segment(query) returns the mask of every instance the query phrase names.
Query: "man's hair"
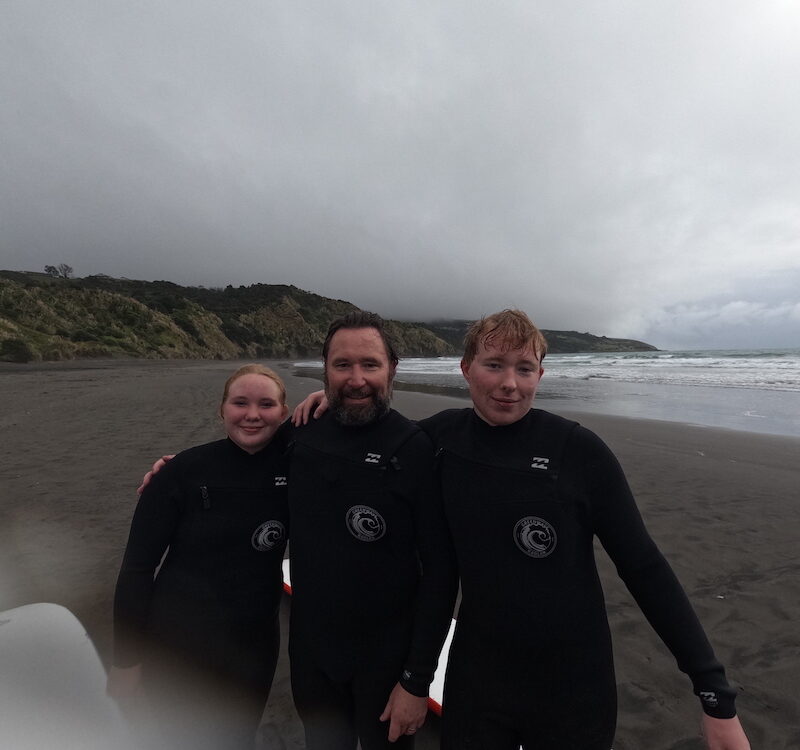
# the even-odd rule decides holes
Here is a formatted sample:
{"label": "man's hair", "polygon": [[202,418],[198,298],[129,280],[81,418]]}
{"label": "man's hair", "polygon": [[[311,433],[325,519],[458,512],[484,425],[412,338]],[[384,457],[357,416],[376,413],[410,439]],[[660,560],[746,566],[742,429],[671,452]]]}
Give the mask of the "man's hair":
{"label": "man's hair", "polygon": [[333,321],[330,325],[323,346],[322,353],[323,361],[327,361],[331,340],[336,332],[343,329],[374,328],[379,334],[384,344],[387,356],[392,366],[396,366],[399,360],[394,343],[386,330],[384,320],[377,314],[365,311],[358,310],[349,313]]}
{"label": "man's hair", "polygon": [[524,312],[514,309],[507,309],[480,319],[472,324],[465,335],[463,361],[469,365],[476,356],[480,344],[497,346],[503,352],[531,347],[541,363],[547,353],[547,341],[541,332]]}

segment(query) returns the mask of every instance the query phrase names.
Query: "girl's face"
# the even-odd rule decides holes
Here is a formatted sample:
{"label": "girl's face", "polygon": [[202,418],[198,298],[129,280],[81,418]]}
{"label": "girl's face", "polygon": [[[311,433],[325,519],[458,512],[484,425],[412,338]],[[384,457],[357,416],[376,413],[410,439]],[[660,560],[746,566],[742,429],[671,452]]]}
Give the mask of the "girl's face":
{"label": "girl's face", "polygon": [[280,390],[276,382],[262,374],[250,373],[239,377],[230,384],[228,395],[221,408],[221,414],[228,437],[241,449],[251,454],[258,452],[268,444],[288,413],[288,407],[280,402]]}

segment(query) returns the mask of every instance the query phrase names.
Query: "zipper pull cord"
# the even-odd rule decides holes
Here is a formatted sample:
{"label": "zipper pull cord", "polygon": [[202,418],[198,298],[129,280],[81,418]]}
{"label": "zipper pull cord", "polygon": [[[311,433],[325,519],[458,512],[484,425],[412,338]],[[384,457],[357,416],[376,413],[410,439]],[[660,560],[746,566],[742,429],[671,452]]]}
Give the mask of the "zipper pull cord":
{"label": "zipper pull cord", "polygon": [[207,510],[211,507],[210,499],[207,487],[205,486],[201,486],[200,491],[203,504],[203,508]]}

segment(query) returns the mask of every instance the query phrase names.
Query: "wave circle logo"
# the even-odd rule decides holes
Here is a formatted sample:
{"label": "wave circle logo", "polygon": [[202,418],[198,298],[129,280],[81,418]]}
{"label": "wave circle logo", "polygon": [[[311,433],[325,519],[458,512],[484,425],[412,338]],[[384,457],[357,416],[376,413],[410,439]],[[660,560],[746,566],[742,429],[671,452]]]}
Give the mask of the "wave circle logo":
{"label": "wave circle logo", "polygon": [[251,538],[251,543],[254,548],[259,551],[270,551],[283,542],[286,538],[286,534],[284,524],[277,520],[271,520],[262,524],[256,529]]}
{"label": "wave circle logo", "polygon": [[553,526],[544,519],[533,516],[528,516],[519,520],[514,527],[513,535],[515,543],[520,550],[527,555],[536,558],[548,557],[554,550],[557,544],[557,535]]}
{"label": "wave circle logo", "polygon": [[360,541],[371,542],[381,539],[386,534],[386,522],[377,510],[365,505],[357,505],[350,508],[346,514],[346,525],[349,532]]}

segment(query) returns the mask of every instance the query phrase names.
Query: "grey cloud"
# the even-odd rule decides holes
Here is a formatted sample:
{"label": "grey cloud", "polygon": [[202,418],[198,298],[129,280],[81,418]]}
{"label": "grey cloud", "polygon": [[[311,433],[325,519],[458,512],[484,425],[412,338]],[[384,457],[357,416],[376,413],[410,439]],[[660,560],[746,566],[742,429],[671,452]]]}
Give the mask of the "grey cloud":
{"label": "grey cloud", "polygon": [[[70,2],[14,0],[5,4],[0,49],[4,64],[0,193],[2,267],[39,269],[46,263],[68,261],[79,274],[98,273],[208,285],[289,283],[398,317],[470,317],[512,304],[524,307],[545,327],[588,330],[605,335],[655,337],[655,344],[710,346],[739,334],[745,347],[769,335],[797,346],[792,316],[762,322],[760,330],[735,325],[722,311],[735,300],[755,311],[761,303],[744,281],[800,267],[798,100],[800,10],[786,3],[497,3],[283,2]],[[798,302],[797,288],[785,292],[787,309]],[[697,318],[685,310],[720,311]]]}

